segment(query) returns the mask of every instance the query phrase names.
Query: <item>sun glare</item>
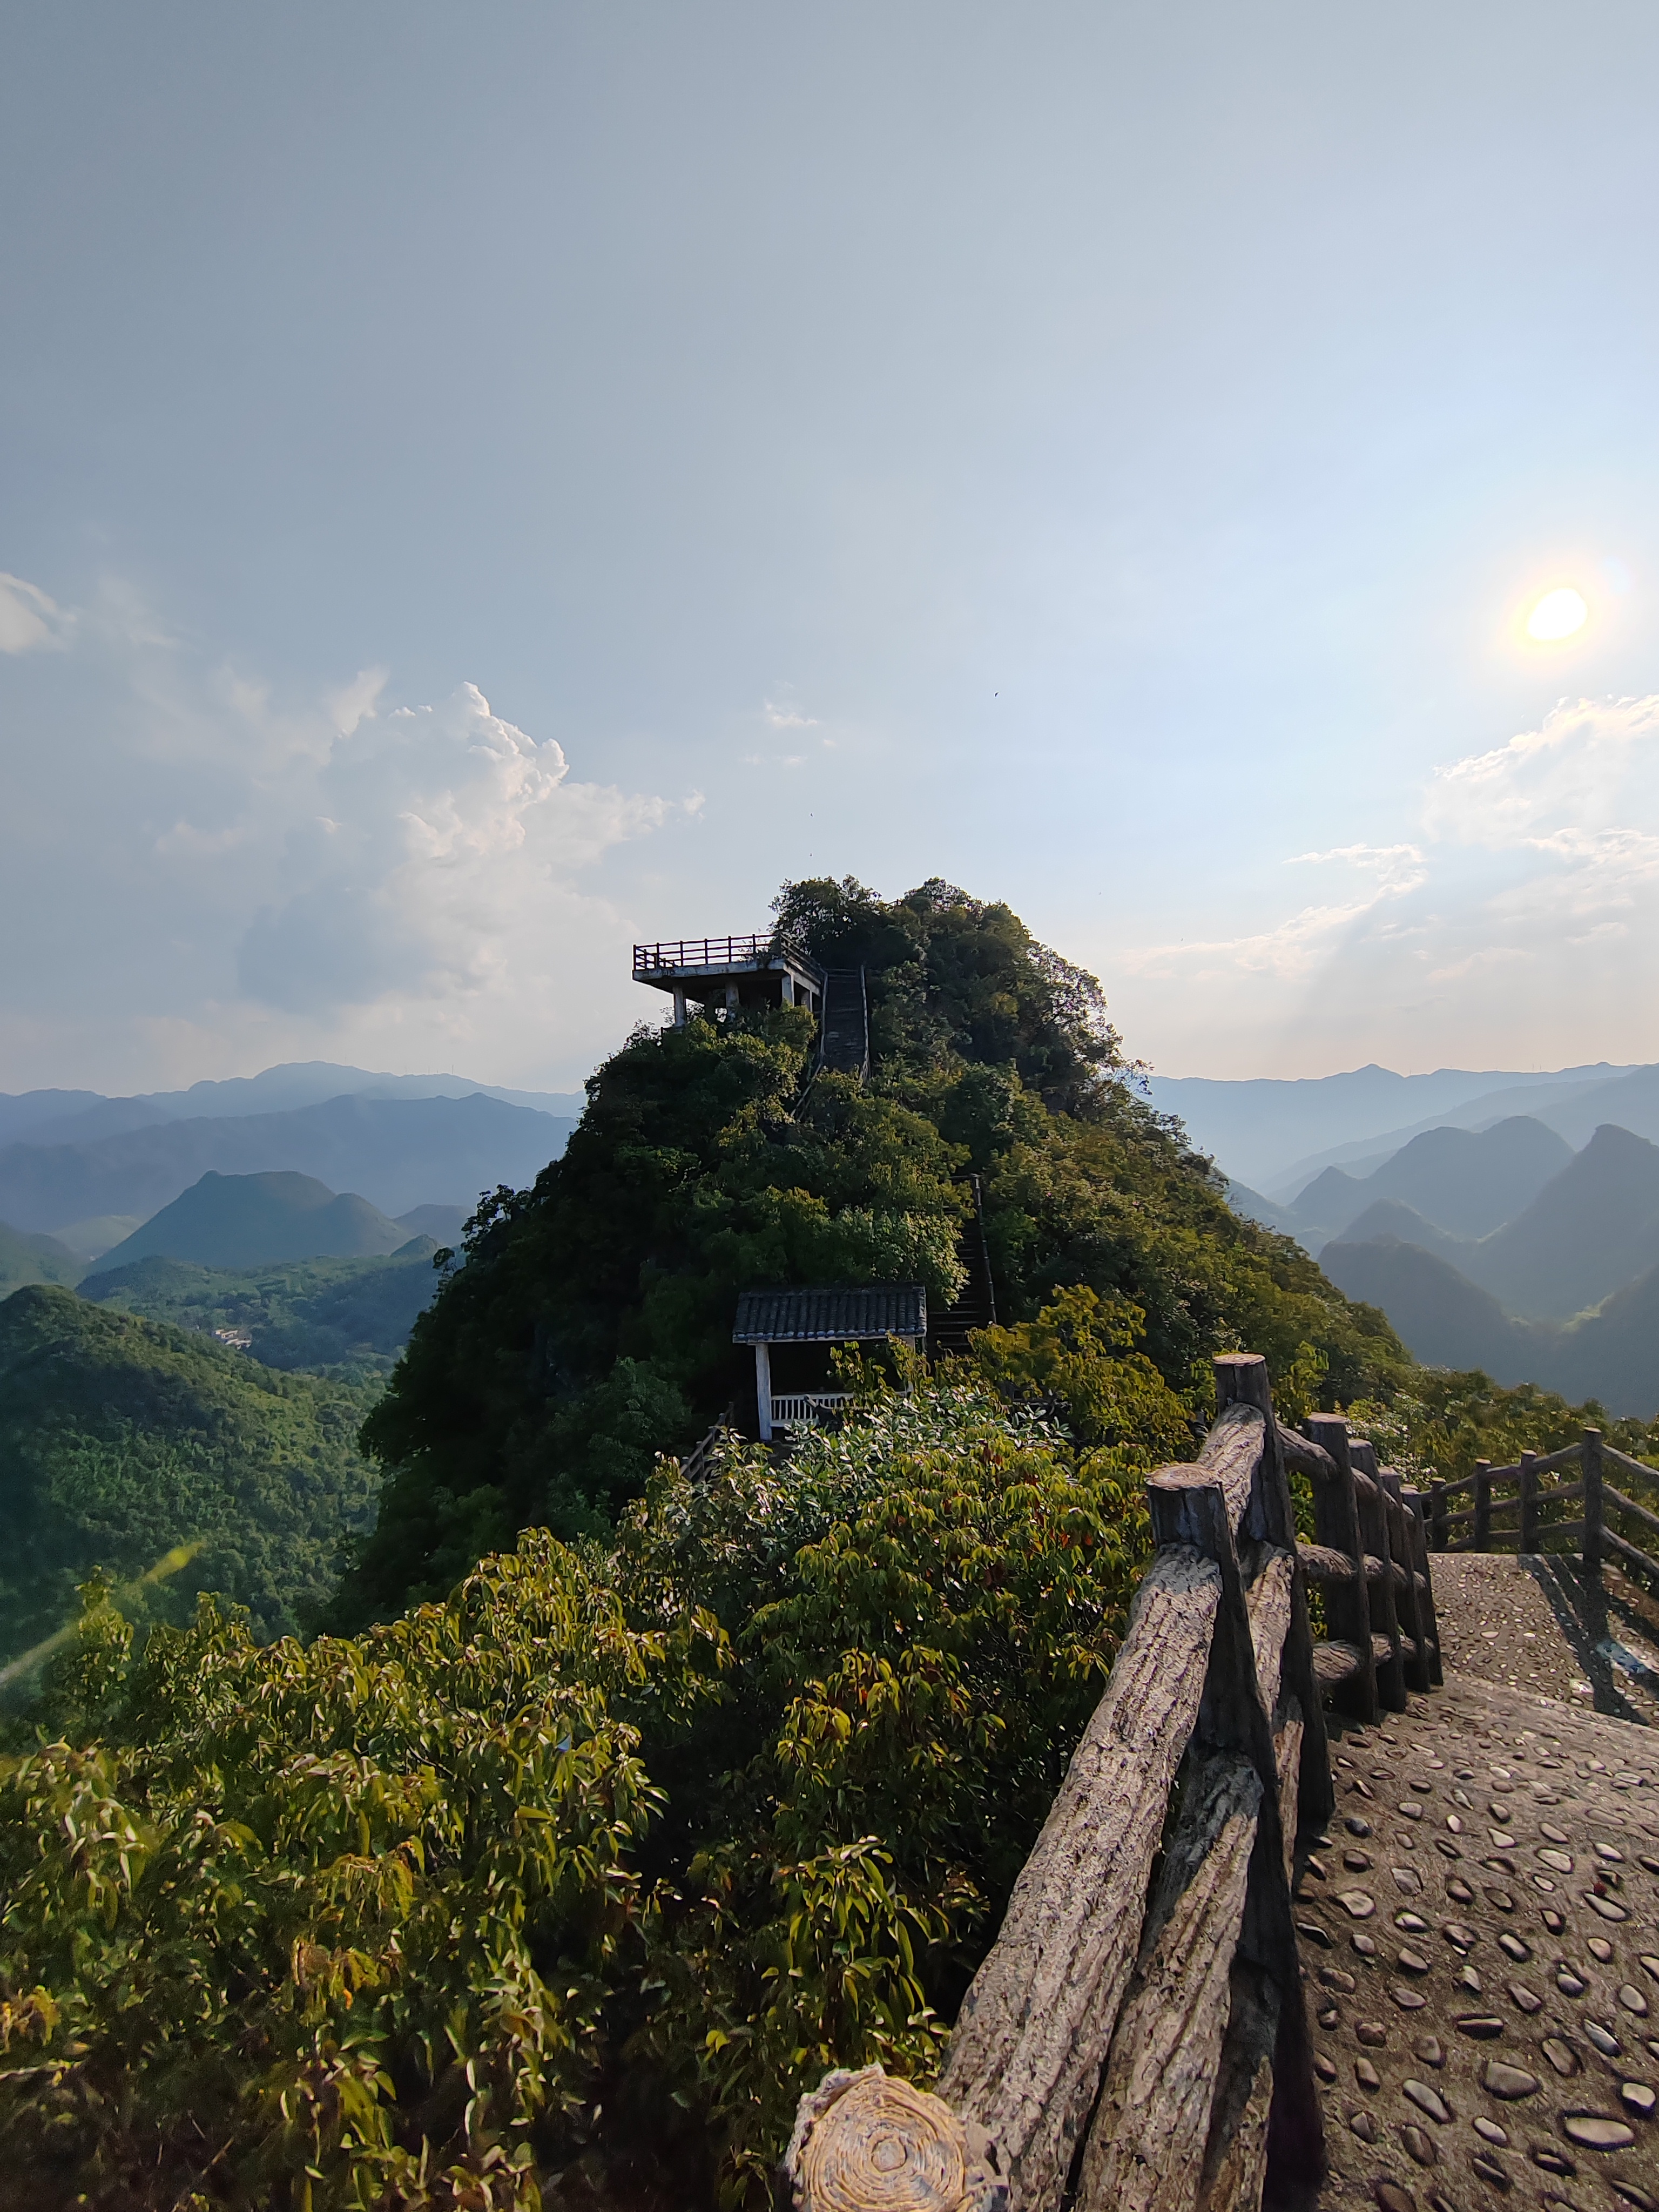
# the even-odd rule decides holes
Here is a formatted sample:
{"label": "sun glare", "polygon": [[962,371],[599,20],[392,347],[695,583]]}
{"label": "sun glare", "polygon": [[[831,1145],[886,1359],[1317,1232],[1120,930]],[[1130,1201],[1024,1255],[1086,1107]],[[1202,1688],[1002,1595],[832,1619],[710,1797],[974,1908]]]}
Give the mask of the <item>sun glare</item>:
{"label": "sun glare", "polygon": [[1576,634],[1585,623],[1589,611],[1583,597],[1574,588],[1564,587],[1547,592],[1533,608],[1527,622],[1528,635],[1536,641],[1545,642],[1559,641]]}

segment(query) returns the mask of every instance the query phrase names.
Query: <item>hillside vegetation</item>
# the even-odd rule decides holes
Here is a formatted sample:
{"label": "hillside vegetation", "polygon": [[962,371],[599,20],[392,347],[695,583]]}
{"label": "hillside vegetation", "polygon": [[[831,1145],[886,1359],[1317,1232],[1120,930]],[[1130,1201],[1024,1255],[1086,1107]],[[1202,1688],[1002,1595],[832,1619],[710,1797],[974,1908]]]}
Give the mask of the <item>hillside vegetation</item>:
{"label": "hillside vegetation", "polygon": [[25,1286],[0,1304],[0,1478],[6,1503],[6,1545],[0,1557],[0,1660],[12,1661],[75,1618],[76,1587],[100,1568],[120,1585],[135,1582],[180,1545],[199,1547],[178,1573],[124,1601],[151,1618],[187,1620],[198,1591],[216,1590],[248,1608],[254,1633],[264,1638],[291,1632],[331,1589],[341,1543],[372,1517],[375,1480],[355,1442],[369,1392],[272,1371],[201,1336],[95,1305],[60,1287]]}
{"label": "hillside vegetation", "polygon": [[1342,1298],[1295,1244],[1233,1216],[1212,1172],[1133,1089],[1093,981],[1036,943],[1011,910],[934,881],[890,903],[850,880],[787,885],[778,902],[779,930],[828,966],[864,965],[869,975],[874,1071],[869,1085],[812,1070],[811,1018],[793,1007],[637,1031],[590,1081],[588,1106],[565,1152],[526,1191],[501,1192],[474,1217],[462,1268],[423,1316],[364,1437],[389,1474],[379,1523],[340,1613],[348,1621],[441,1595],[483,1553],[538,1522],[566,1534],[601,1529],[643,1486],[656,1449],[681,1448],[752,1388],[750,1362],[729,1342],[735,1297],[745,1284],[922,1279],[936,1307],[955,1295],[969,1171],[983,1176],[988,1235],[1005,1319],[1029,1320],[1057,1288],[1078,1285],[1135,1310],[1147,1356],[1166,1384],[1200,1410],[1212,1352],[1244,1344],[1266,1352],[1278,1377],[1316,1374],[1328,1398],[1382,1389],[1406,1357],[1381,1317]]}
{"label": "hillside vegetation", "polygon": [[44,1233],[19,1231],[0,1222],[0,1297],[24,1284],[42,1282],[71,1285],[83,1273],[85,1264],[69,1246]]}
{"label": "hillside vegetation", "polygon": [[81,1280],[80,1295],[96,1303],[210,1334],[219,1329],[246,1334],[250,1358],[278,1370],[335,1371],[351,1380],[389,1373],[417,1316],[439,1288],[432,1261],[438,1248],[430,1237],[415,1237],[386,1258],[314,1259],[255,1268],[210,1268],[156,1256],[94,1273]]}
{"label": "hillside vegetation", "polygon": [[[873,1397],[840,1435],[807,1437],[784,1469],[757,1447],[733,1447],[701,1482],[661,1468],[606,1548],[566,1549],[541,1530],[477,1569],[444,1601],[355,1639],[261,1648],[210,1606],[188,1631],[155,1633],[137,1659],[118,1615],[98,1611],[50,1686],[46,1744],[0,1767],[0,1863],[14,2070],[0,2075],[0,2117],[15,2173],[96,2212],[161,2212],[186,2203],[531,2209],[563,2172],[584,2203],[577,2162],[616,2154],[652,2203],[763,2212],[799,2088],[833,2064],[875,2061],[924,2081],[1110,1663],[1146,1535],[1135,1482],[1181,1412],[1136,1368],[1147,1441],[1078,1452],[973,1383]],[[1109,1346],[1072,1316],[1070,1373],[1080,1396],[1112,1403]],[[89,1840],[76,1858],[38,1841],[65,1822]]]}

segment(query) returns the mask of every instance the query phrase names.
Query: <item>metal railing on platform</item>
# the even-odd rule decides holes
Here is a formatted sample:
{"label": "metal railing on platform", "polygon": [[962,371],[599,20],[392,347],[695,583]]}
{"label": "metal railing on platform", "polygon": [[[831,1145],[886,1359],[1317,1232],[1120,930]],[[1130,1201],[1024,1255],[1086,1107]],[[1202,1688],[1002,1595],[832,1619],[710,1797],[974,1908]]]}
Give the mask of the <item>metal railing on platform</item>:
{"label": "metal railing on platform", "polygon": [[633,970],[635,975],[681,969],[716,968],[766,962],[773,952],[774,940],[769,933],[755,933],[741,935],[633,945]]}

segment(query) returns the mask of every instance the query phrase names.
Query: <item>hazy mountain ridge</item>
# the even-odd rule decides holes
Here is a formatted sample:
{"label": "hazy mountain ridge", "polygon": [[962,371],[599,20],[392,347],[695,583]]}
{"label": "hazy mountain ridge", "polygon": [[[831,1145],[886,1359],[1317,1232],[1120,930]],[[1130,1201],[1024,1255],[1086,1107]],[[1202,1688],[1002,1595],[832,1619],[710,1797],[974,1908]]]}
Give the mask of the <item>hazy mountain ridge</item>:
{"label": "hazy mountain ridge", "polygon": [[150,1256],[221,1268],[255,1267],[317,1257],[386,1256],[415,1233],[352,1193],[337,1194],[316,1179],[290,1171],[228,1176],[211,1170],[102,1258],[100,1272],[106,1273]]}
{"label": "hazy mountain ridge", "polygon": [[1360,1243],[1333,1243],[1321,1256],[1325,1273],[1348,1296],[1380,1307],[1413,1354],[1425,1363],[1455,1369],[1480,1368],[1500,1384],[1535,1383],[1574,1401],[1594,1398],[1614,1414],[1650,1419],[1659,1407],[1659,1266],[1613,1295],[1599,1310],[1567,1322],[1531,1321],[1507,1315],[1497,1299],[1437,1255],[1390,1236]]}
{"label": "hazy mountain ridge", "polygon": [[1575,1157],[1565,1139],[1538,1121],[1516,1115],[1478,1133],[1448,1126],[1420,1133],[1364,1178],[1356,1178],[1340,1167],[1327,1168],[1295,1200],[1291,1217],[1304,1227],[1303,1241],[1316,1243],[1340,1233],[1376,1200],[1395,1200],[1411,1206],[1438,1228],[1455,1236],[1483,1237],[1501,1227],[1525,1208]]}
{"label": "hazy mountain ridge", "polygon": [[91,1091],[51,1090],[0,1095],[0,1143],[24,1140],[42,1144],[84,1142],[167,1121],[224,1118],[289,1111],[343,1096],[409,1098],[486,1097],[563,1118],[578,1118],[586,1102],[584,1094],[537,1092],[508,1089],[448,1074],[398,1075],[321,1061],[278,1064],[252,1077],[201,1081],[178,1091],[110,1097]]}
{"label": "hazy mountain ridge", "polygon": [[422,1203],[465,1203],[469,1211],[478,1193],[503,1182],[523,1188],[561,1151],[574,1123],[476,1092],[465,1097],[379,1098],[349,1094],[283,1112],[165,1121],[79,1144],[11,1143],[0,1149],[0,1218],[25,1231],[46,1231],[97,1214],[136,1214],[146,1221],[211,1170],[229,1176],[286,1170],[313,1176],[336,1190],[353,1190],[392,1217]]}
{"label": "hazy mountain ridge", "polygon": [[[1324,1078],[1231,1079],[1151,1076],[1148,1085],[1153,1105],[1181,1118],[1195,1148],[1214,1158],[1224,1173],[1277,1201],[1292,1196],[1326,1165],[1351,1164],[1363,1156],[1389,1157],[1418,1133],[1443,1126],[1474,1127],[1522,1113],[1555,1126],[1555,1110],[1635,1072],[1626,1066],[1599,1062],[1576,1068],[1536,1073],[1444,1069],[1408,1077],[1374,1065]],[[1591,1121],[1621,1119],[1617,1111],[1595,1112]]]}
{"label": "hazy mountain ridge", "polygon": [[21,1231],[0,1221],[0,1298],[25,1284],[37,1283],[74,1284],[84,1269],[84,1261],[65,1244],[43,1233]]}

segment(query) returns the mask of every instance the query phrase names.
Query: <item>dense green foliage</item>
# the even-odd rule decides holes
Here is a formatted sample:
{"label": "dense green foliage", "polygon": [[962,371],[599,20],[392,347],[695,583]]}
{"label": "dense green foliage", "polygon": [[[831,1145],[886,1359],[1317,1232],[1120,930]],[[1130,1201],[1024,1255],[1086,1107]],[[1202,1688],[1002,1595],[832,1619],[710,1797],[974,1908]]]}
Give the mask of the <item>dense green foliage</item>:
{"label": "dense green foliage", "polygon": [[1343,1299],[1296,1245],[1231,1215],[1213,1172],[1138,1095],[1104,1018],[1097,985],[1033,940],[1013,914],[935,882],[889,903],[848,880],[788,885],[779,901],[779,931],[827,964],[863,963],[869,976],[875,1072],[868,1086],[811,1070],[812,1024],[795,1008],[695,1018],[683,1030],[641,1030],[592,1079],[587,1109],[564,1154],[525,1193],[499,1192],[470,1224],[466,1264],[422,1319],[364,1440],[389,1471],[380,1522],[346,1597],[343,1623],[439,1595],[482,1554],[538,1522],[566,1534],[605,1529],[645,1484],[653,1449],[682,1447],[752,1388],[748,1357],[728,1340],[737,1290],[757,1283],[925,1280],[934,1304],[948,1303],[961,1279],[956,1247],[971,1171],[981,1175],[1000,1305],[1006,1318],[1028,1322],[1057,1289],[1081,1285],[1139,1314],[1146,1355],[1166,1386],[1202,1412],[1212,1352],[1244,1344],[1266,1352],[1278,1377],[1318,1373],[1327,1400],[1387,1391],[1406,1360],[1382,1316]]}
{"label": "dense green foliage", "polygon": [[0,1765],[1,2124],[12,2166],[39,2206],[524,2206],[592,2144],[656,2145],[676,2203],[763,2206],[797,2095],[830,2064],[874,2059],[923,2079],[1108,1668],[1146,1536],[1133,1480],[1147,1453],[1130,1440],[1082,1455],[963,1384],[877,1398],[839,1434],[806,1438],[786,1469],[757,1448],[735,1448],[699,1483],[664,1464],[607,1550],[568,1550],[541,1531],[471,1574],[448,1600],[354,1639],[259,1647],[210,1602],[189,1630],[155,1632],[137,1658],[118,1616],[94,1610],[78,1651],[54,1669],[40,1739]]}
{"label": "dense green foliage", "polygon": [[138,1579],[180,1544],[199,1547],[182,1571],[143,1595],[149,1611],[163,1618],[187,1618],[198,1589],[224,1592],[249,1608],[257,1633],[269,1638],[289,1632],[331,1589],[340,1543],[372,1517],[375,1477],[354,1441],[370,1394],[339,1384],[276,1374],[204,1338],[95,1305],[60,1287],[26,1286],[0,1304],[0,1495],[4,1497],[7,1544],[0,1565],[0,1657],[14,1659],[75,1617],[75,1589],[99,1567],[121,1583]]}
{"label": "dense green foliage", "polygon": [[99,1304],[209,1334],[221,1328],[248,1334],[252,1358],[276,1370],[332,1372],[349,1381],[389,1373],[417,1316],[439,1288],[431,1261],[438,1246],[422,1236],[408,1241],[391,1257],[313,1258],[244,1270],[218,1269],[154,1255],[93,1273],[79,1283],[80,1295]]}

